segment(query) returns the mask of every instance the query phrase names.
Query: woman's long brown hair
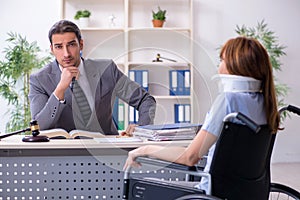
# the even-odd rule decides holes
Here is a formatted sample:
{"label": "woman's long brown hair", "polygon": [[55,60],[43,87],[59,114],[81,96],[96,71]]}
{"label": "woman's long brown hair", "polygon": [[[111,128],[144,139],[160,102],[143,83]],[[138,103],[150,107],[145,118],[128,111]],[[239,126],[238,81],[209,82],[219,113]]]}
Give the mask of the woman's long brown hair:
{"label": "woman's long brown hair", "polygon": [[233,39],[228,40],[222,48],[220,53],[220,57],[225,61],[228,72],[233,75],[237,75],[251,77],[261,81],[262,83],[261,89],[264,96],[264,102],[266,114],[267,121],[273,133],[277,132],[279,126],[280,118],[278,112],[277,105],[277,101],[274,83],[273,76],[272,68],[268,53],[261,43],[255,39],[251,38],[242,37],[238,37]]}

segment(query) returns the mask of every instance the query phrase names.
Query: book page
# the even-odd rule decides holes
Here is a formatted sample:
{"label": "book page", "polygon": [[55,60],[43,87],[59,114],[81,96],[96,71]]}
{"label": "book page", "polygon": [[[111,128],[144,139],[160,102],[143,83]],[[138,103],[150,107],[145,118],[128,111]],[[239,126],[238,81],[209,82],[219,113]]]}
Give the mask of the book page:
{"label": "book page", "polygon": [[71,138],[76,138],[80,137],[85,138],[100,138],[105,137],[105,135],[99,132],[94,132],[82,130],[72,130],[71,132],[70,130],[70,134],[69,132]]}
{"label": "book page", "polygon": [[65,130],[61,128],[54,128],[56,129],[41,130],[39,135],[43,135],[48,137],[51,138],[70,138],[70,137],[69,133]]}

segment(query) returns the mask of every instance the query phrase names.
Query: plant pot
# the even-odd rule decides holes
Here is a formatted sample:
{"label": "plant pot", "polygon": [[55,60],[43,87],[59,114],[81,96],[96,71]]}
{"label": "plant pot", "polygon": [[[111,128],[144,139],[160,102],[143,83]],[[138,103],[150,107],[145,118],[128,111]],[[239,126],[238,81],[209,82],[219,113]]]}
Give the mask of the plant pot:
{"label": "plant pot", "polygon": [[163,20],[152,20],[153,26],[154,27],[163,27],[163,25],[165,21]]}
{"label": "plant pot", "polygon": [[87,17],[83,17],[79,18],[79,25],[81,28],[85,28],[89,26],[89,18]]}

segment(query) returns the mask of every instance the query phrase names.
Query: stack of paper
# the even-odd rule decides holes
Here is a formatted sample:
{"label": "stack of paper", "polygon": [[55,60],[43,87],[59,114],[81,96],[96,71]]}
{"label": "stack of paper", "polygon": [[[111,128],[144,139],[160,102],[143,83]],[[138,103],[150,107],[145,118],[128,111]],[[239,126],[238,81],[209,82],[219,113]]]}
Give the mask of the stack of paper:
{"label": "stack of paper", "polygon": [[95,141],[99,143],[119,143],[136,142],[142,142],[144,141],[140,138],[136,137],[105,137],[101,138],[94,138]]}
{"label": "stack of paper", "polygon": [[201,125],[197,124],[183,123],[177,123],[173,124],[155,125],[151,125],[141,126],[135,127],[135,131],[133,132],[133,136],[146,138],[149,140],[159,141],[174,140],[190,140],[194,138],[201,126]]}

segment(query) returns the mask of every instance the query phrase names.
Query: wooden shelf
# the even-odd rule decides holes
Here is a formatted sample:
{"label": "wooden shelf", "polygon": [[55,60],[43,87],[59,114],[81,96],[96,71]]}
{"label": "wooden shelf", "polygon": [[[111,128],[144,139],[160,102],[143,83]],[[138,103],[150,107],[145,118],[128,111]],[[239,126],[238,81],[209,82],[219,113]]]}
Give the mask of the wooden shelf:
{"label": "wooden shelf", "polygon": [[[159,1],[160,7],[167,10],[167,18],[163,28],[156,28],[152,27],[152,10],[157,10],[157,0],[151,0],[144,1],[136,0],[89,0],[85,1],[75,0],[61,0],[61,18],[73,20],[73,16],[76,10],[83,9],[89,9],[91,12],[91,27],[81,28],[85,44],[84,51],[85,58],[111,58],[117,63],[122,72],[128,75],[129,70],[148,70],[149,76],[149,92],[156,98],[157,104],[157,110],[155,119],[155,123],[169,122],[170,123],[174,122],[174,104],[179,103],[186,103],[191,105],[191,122],[194,122],[193,99],[193,81],[194,77],[192,65],[193,59],[193,0],[163,0]],[[185,96],[169,96],[169,70],[190,70],[190,90],[191,95]],[[178,62],[173,62],[163,59],[163,62],[152,62],[158,53],[163,57],[172,59]],[[115,22],[115,27],[109,27],[109,20],[108,16],[113,14],[116,17]],[[129,109],[125,106],[125,116],[124,124],[128,124]],[[166,109],[171,111],[167,113]]]}

